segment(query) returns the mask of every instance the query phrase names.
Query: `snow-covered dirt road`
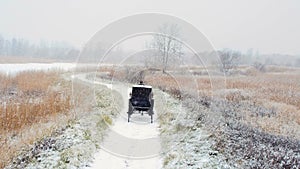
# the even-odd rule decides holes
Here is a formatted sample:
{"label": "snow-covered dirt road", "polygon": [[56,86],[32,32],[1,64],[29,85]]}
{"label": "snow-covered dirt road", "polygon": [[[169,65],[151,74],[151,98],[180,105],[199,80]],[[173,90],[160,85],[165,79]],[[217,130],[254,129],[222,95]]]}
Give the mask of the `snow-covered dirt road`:
{"label": "snow-covered dirt road", "polygon": [[[131,86],[125,83],[111,82],[93,78],[87,74],[72,75],[67,75],[66,79],[73,78],[74,82],[82,84],[87,90],[75,86],[74,91],[79,92],[80,96],[85,96],[83,105],[90,104],[93,106],[90,110],[79,111],[77,117],[71,121],[64,127],[43,138],[43,140],[36,143],[16,157],[12,163],[6,167],[7,169],[16,168],[26,168],[30,169],[51,168],[120,169],[129,168],[133,169],[188,168],[194,169],[203,168],[233,168],[227,162],[225,157],[220,153],[213,149],[213,141],[210,133],[202,129],[202,125],[198,118],[198,111],[206,109],[199,107],[193,111],[189,111],[183,106],[180,101],[173,98],[168,94],[155,88],[154,91],[155,107],[154,123],[150,123],[150,117],[146,114],[142,115],[138,114],[132,115],[130,124],[127,120],[128,99]],[[195,100],[185,100],[189,103],[194,104]]]}
{"label": "snow-covered dirt road", "polygon": [[94,155],[94,160],[88,168],[101,169],[101,168],[106,169],[122,169],[126,168],[135,169],[156,169],[162,167],[162,163],[159,155],[161,149],[159,135],[158,125],[155,114],[153,123],[150,123],[150,117],[146,114],[143,115],[139,114],[135,114],[131,116],[131,121],[129,124],[127,121],[128,99],[129,99],[130,87],[123,84],[119,84],[115,81],[114,84],[105,83],[94,80],[89,80],[81,75],[76,77],[86,82],[105,85],[109,88],[118,92],[122,95],[122,99],[124,103],[123,108],[119,115],[110,126],[98,152]]}

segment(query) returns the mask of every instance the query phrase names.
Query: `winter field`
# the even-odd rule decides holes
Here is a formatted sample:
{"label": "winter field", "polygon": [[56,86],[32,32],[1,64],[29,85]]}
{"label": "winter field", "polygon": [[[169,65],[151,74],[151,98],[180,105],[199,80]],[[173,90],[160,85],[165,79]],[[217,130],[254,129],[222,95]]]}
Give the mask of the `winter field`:
{"label": "winter field", "polygon": [[[22,69],[20,65],[10,65],[14,71],[17,66],[21,71],[15,72],[9,71],[8,67],[2,69],[0,88],[1,93],[0,122],[1,143],[0,158],[0,168],[142,168],[164,168],[168,169],[179,168],[299,168],[300,160],[300,70],[295,68],[289,68],[274,66],[268,66],[265,72],[261,72],[251,67],[240,67],[234,75],[226,76],[214,72],[208,75],[203,69],[198,67],[177,69],[163,73],[158,70],[144,71],[138,67],[126,67],[102,66],[94,72],[81,69],[74,74],[68,69],[53,70],[48,68],[41,71],[26,69]],[[149,116],[134,115],[131,123],[127,122],[127,109],[130,86],[140,78],[144,79],[145,83],[154,86],[155,111],[154,124],[149,123]],[[151,143],[146,146],[142,143]]]}
{"label": "winter field", "polygon": [[[62,126],[59,123],[63,124],[70,116],[70,111],[72,107],[70,100],[71,93],[70,88],[70,83],[62,80],[57,69],[63,68],[61,63],[57,65],[53,64],[1,64],[0,69],[0,89],[1,93],[0,102],[0,112],[1,116],[0,121],[1,129],[0,127],[1,139],[0,137],[1,148],[0,152],[1,156],[1,163],[0,167],[3,168],[9,161],[13,157],[26,145],[32,144],[39,139],[53,131],[54,128]],[[72,64],[67,64],[66,68]],[[57,70],[52,70],[54,68]]]}
{"label": "winter field", "polygon": [[203,1],[157,0],[102,1],[96,0],[83,1],[39,0],[22,1],[14,0],[0,0],[0,169],[300,169],[300,19],[300,1],[295,0],[279,1],[265,0],[227,1],[207,0]]}
{"label": "winter field", "polygon": [[[300,155],[299,151],[300,147],[300,114],[299,110],[300,90],[300,69],[275,66],[268,66],[264,72],[259,71],[253,67],[248,67],[244,66],[239,68],[232,76],[226,76],[213,72],[209,75],[201,68],[195,68],[191,71],[181,70],[174,70],[164,74],[158,71],[149,71],[145,73],[142,69],[132,67],[122,68],[115,68],[111,70],[108,68],[103,68],[98,71],[108,72],[105,78],[123,81],[133,81],[137,78],[143,77],[146,83],[152,85],[176,98],[183,107],[188,111],[182,114],[181,118],[167,111],[162,114],[158,114],[160,125],[160,131],[162,142],[164,148],[171,147],[172,151],[167,152],[164,156],[163,168],[228,168],[229,166],[235,168],[299,168]],[[203,147],[203,136],[205,141],[213,151],[208,153],[210,158],[220,155],[218,163],[211,163],[204,165],[203,159],[207,159],[202,157]],[[134,73],[137,77],[131,77]]]}

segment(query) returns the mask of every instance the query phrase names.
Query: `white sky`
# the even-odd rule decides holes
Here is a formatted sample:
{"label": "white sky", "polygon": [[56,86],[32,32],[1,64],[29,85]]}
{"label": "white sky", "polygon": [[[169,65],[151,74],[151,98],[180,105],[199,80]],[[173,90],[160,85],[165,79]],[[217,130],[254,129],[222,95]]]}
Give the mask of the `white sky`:
{"label": "white sky", "polygon": [[122,0],[118,1],[112,0],[105,1],[93,0],[0,0],[0,34],[10,36],[17,36],[35,40],[39,39],[58,40],[64,40],[80,46],[87,42],[96,32],[106,25],[122,17],[145,12],[155,12],[169,14],[185,20],[195,26],[204,33],[216,48],[231,48],[245,51],[249,48],[257,49],[262,53],[275,53],[300,54],[300,1],[296,0],[279,1],[273,0],[266,0],[262,1],[256,0],[232,0],[220,1],[214,0],[196,1],[154,0],[143,1],[141,0]]}

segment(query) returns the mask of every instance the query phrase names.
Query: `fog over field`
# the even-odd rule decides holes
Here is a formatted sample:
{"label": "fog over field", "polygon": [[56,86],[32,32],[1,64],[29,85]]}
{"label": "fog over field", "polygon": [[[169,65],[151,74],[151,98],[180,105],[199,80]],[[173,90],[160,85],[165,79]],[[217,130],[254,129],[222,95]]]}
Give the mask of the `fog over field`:
{"label": "fog over field", "polygon": [[11,0],[0,0],[0,169],[66,168],[161,169],[185,168],[190,169],[209,168],[224,168],[228,169],[241,168],[300,168],[300,1],[295,0],[279,1],[266,0],[226,1],[209,0],[191,1],[167,0],[163,1],[115,0],[105,2],[94,0],[29,0],[25,1]]}

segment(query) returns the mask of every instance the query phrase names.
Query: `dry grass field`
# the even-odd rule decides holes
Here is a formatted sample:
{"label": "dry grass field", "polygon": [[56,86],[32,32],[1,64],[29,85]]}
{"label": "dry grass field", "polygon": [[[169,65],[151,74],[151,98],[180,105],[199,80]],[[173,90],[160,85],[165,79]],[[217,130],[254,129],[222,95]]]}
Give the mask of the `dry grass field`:
{"label": "dry grass field", "polygon": [[224,77],[193,76],[173,75],[173,76],[164,74],[146,75],[145,80],[146,83],[160,88],[169,91],[178,97],[185,92],[194,93],[199,93],[199,96],[214,98],[225,98],[227,101],[238,104],[244,102],[265,108],[267,112],[260,111],[260,113],[254,112],[254,110],[244,110],[242,115],[242,121],[248,125],[262,129],[264,131],[278,135],[300,138],[300,72],[290,71],[292,72],[278,73],[260,73],[253,76],[230,76]]}
{"label": "dry grass field", "polygon": [[255,105],[260,106],[273,111],[273,116],[264,116],[263,113],[267,114],[271,112],[261,112],[261,114],[253,114],[253,111],[249,110],[245,110],[243,116],[244,122],[253,126],[258,127],[270,133],[300,138],[300,92],[300,74],[266,74],[268,73],[255,76],[235,77],[226,77],[226,79],[218,78],[219,82],[211,84],[210,79],[201,77],[192,77],[196,79],[189,79],[186,77],[173,78],[164,76],[160,77],[152,77],[146,78],[146,82],[155,86],[160,86],[160,88],[166,88],[172,91],[177,86],[180,91],[184,91],[191,90],[191,88],[196,86],[193,81],[197,81],[198,89],[202,95],[218,97],[223,97],[227,100],[236,103],[248,101]]}
{"label": "dry grass field", "polygon": [[18,132],[20,129],[38,122],[46,120],[46,117],[55,114],[61,113],[65,113],[69,111],[71,107],[70,102],[70,97],[66,90],[62,86],[58,86],[59,79],[58,78],[58,74],[54,72],[50,73],[38,72],[23,72],[25,73],[20,73],[14,77],[1,76],[1,103],[0,111],[1,117],[0,121],[1,127],[1,133],[9,132],[14,131]]}
{"label": "dry grass field", "polygon": [[58,72],[37,72],[34,71],[30,72],[23,72],[13,76],[0,75],[0,143],[1,147],[0,152],[0,168],[3,168],[5,165],[19,150],[32,143],[43,136],[49,134],[55,129],[55,125],[59,126],[59,121],[65,121],[70,115],[70,111],[72,107],[70,100],[71,93],[69,84],[61,79]]}
{"label": "dry grass field", "polygon": [[[204,125],[211,134],[215,141],[215,149],[223,154],[234,166],[246,168],[278,168],[299,167],[299,152],[300,145],[300,69],[269,66],[265,72],[260,72],[251,68],[245,67],[241,68],[246,70],[237,70],[241,72],[230,76],[222,76],[222,74],[213,74],[209,75],[200,73],[191,73],[187,71],[169,71],[166,75],[159,71],[142,71],[137,68],[103,68],[99,72],[107,72],[100,75],[109,79],[136,83],[142,78],[146,83],[169,93],[180,100],[194,114],[188,117],[196,123],[200,120],[202,125]],[[192,71],[198,71],[194,67]],[[131,76],[134,79],[127,79]]]}

